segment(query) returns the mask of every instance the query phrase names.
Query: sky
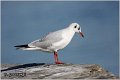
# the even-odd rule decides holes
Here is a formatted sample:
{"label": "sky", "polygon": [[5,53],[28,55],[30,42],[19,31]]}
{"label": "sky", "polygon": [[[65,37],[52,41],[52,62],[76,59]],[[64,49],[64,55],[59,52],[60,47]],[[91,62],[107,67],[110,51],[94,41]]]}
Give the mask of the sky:
{"label": "sky", "polygon": [[83,32],[85,37],[83,38],[79,35],[76,33],[68,46],[62,50],[61,49],[58,53],[60,61],[67,63],[80,64],[97,64],[103,67],[109,71],[117,75],[119,74],[119,2],[115,1],[62,1],[12,1],[2,1],[1,6],[1,30],[2,41],[1,44],[2,44],[1,51],[2,49],[1,58],[1,63],[4,64],[16,64],[37,63],[54,63],[54,59],[53,54],[47,53],[40,51],[27,51],[17,50],[13,47],[16,45],[23,44],[27,44],[37,39],[39,39],[48,33],[54,31],[65,28],[71,24],[71,23],[75,22],[81,25],[82,32]]}

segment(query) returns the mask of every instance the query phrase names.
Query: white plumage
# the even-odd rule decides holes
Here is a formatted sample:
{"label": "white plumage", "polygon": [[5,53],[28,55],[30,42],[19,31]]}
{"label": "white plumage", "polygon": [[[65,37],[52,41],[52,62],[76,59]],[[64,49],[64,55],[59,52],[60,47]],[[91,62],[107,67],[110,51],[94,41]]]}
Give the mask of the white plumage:
{"label": "white plumage", "polygon": [[73,37],[75,33],[75,32],[80,33],[82,37],[84,37],[81,31],[81,29],[80,25],[76,23],[73,23],[71,24],[67,27],[63,29],[53,32],[52,32],[40,39],[34,41],[26,45],[19,45],[14,47],[17,47],[17,49],[28,50],[36,50],[48,52],[54,52],[54,53],[61,49],[65,48],[70,42]]}

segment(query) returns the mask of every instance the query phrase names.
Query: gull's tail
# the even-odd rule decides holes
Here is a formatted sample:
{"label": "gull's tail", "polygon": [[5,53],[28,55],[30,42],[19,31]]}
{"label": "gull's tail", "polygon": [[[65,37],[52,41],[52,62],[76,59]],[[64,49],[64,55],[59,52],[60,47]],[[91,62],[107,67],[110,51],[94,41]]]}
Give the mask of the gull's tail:
{"label": "gull's tail", "polygon": [[37,47],[33,47],[32,45],[32,47],[27,44],[23,45],[18,45],[13,47],[16,47],[16,50],[20,49],[21,50],[41,50],[41,48]]}
{"label": "gull's tail", "polygon": [[16,49],[23,49],[23,50],[27,48],[31,48],[27,45],[29,44],[24,44],[26,45],[18,45],[13,47],[16,47]]}

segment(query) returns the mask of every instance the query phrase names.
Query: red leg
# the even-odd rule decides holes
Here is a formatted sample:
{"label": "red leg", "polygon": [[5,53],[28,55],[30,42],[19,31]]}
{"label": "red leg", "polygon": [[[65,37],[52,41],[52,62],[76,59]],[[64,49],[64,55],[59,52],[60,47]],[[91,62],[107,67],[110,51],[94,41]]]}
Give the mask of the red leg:
{"label": "red leg", "polygon": [[54,52],[54,57],[56,65],[57,64],[65,64],[63,63],[58,60],[58,56],[57,52]]}
{"label": "red leg", "polygon": [[56,63],[57,61],[57,57],[55,52],[54,51],[54,57]]}

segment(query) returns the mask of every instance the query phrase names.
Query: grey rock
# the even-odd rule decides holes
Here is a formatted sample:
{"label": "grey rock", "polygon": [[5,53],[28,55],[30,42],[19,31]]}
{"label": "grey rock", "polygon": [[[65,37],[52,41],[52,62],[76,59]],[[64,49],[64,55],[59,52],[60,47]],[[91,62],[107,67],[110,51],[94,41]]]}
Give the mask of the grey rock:
{"label": "grey rock", "polygon": [[28,64],[14,65],[2,64],[1,67],[1,78],[4,79],[118,79],[118,77],[111,73],[106,70],[100,66],[95,64],[58,64],[60,65],[52,64],[36,63],[32,63]]}

